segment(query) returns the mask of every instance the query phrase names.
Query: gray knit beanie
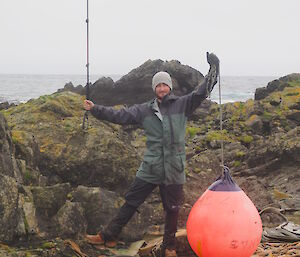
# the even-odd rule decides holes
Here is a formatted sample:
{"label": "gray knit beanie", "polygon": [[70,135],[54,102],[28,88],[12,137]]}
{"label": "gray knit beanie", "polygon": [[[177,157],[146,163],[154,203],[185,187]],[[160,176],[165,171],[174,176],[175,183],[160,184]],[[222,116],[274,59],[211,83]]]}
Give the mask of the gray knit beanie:
{"label": "gray knit beanie", "polygon": [[155,91],[155,89],[158,84],[163,83],[169,86],[172,91],[172,81],[170,75],[166,72],[161,71],[159,72],[158,72],[153,76],[152,81],[152,86],[154,93]]}

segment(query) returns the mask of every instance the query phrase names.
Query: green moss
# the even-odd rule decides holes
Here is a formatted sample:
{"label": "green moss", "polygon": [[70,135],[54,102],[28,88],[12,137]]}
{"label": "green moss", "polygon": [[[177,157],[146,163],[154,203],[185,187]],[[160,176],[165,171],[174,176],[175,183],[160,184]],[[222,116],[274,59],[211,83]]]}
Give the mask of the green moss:
{"label": "green moss", "polygon": [[283,118],[284,112],[281,108],[277,108],[275,111],[275,113],[276,113],[278,117]]}
{"label": "green moss", "polygon": [[300,78],[296,79],[294,81],[288,82],[289,85],[293,87],[300,87]]}
{"label": "green moss", "polygon": [[19,143],[18,138],[12,136],[12,140],[13,144],[18,144]]}
{"label": "green moss", "polygon": [[67,195],[67,199],[70,200],[72,200],[73,197],[71,193],[68,193]]}
{"label": "green moss", "polygon": [[26,170],[23,177],[24,181],[25,184],[28,185],[29,185],[33,182],[34,178],[30,170],[26,169]]}
{"label": "green moss", "polygon": [[241,151],[237,151],[236,153],[236,157],[241,158],[245,156],[247,154],[245,152]]}
{"label": "green moss", "polygon": [[227,126],[233,127],[238,129],[243,128],[244,124],[248,117],[251,112],[253,111],[254,107],[254,102],[253,100],[249,101],[245,102],[246,103],[240,102],[230,103],[226,104],[226,108],[224,108],[224,112],[227,118],[226,123]]}
{"label": "green moss", "polygon": [[23,113],[26,109],[26,105],[23,103],[22,103],[17,106],[9,109],[4,113],[10,115],[14,115],[19,113]]}
{"label": "green moss", "polygon": [[65,127],[64,128],[66,133],[72,132],[74,129],[74,124],[71,123],[71,121],[67,121],[64,123]]}
{"label": "green moss", "polygon": [[24,217],[24,221],[25,231],[27,235],[29,231],[29,225],[27,220],[25,216]]}
{"label": "green moss", "polygon": [[43,249],[51,249],[56,247],[56,244],[53,242],[47,242],[43,243],[44,244],[40,247]]}
{"label": "green moss", "polygon": [[71,112],[64,108],[64,106],[60,104],[60,102],[54,100],[50,100],[41,105],[40,110],[44,112],[49,111],[55,113],[53,114],[58,114],[62,116],[63,117],[67,117],[71,116]]}
{"label": "green moss", "polygon": [[205,146],[201,144],[202,142],[200,144],[198,143],[197,147],[196,145],[194,149],[196,154],[197,153],[198,153],[204,150],[205,148]]}
{"label": "green moss", "polygon": [[253,141],[253,137],[249,135],[241,135],[243,136],[239,137],[239,139],[242,143],[249,144]]}
{"label": "green moss", "polygon": [[247,121],[247,123],[251,123],[252,122],[258,118],[258,115],[254,114],[255,115],[251,115]]}
{"label": "green moss", "polygon": [[198,174],[201,173],[201,169],[197,168],[194,168],[193,171],[194,172]]}
{"label": "green moss", "polygon": [[46,95],[42,95],[44,96],[39,97],[36,102],[39,104],[44,104],[47,100],[48,97]]}
{"label": "green moss", "polygon": [[206,140],[210,142],[214,140],[221,140],[229,142],[233,142],[234,141],[231,137],[226,130],[221,131],[223,132],[219,131],[209,131],[206,135]]}
{"label": "green moss", "polygon": [[186,167],[184,170],[184,171],[187,177],[189,175],[189,171]]}
{"label": "green moss", "polygon": [[270,112],[264,111],[263,116],[262,114],[262,118],[266,121],[270,121],[272,118],[272,114]]}
{"label": "green moss", "polygon": [[26,136],[24,131],[14,130],[12,132],[12,140],[14,144],[20,144],[24,143],[25,138]]}
{"label": "green moss", "polygon": [[186,129],[186,133],[190,138],[194,138],[196,134],[200,131],[200,128],[194,127],[187,127]]}
{"label": "green moss", "polygon": [[299,95],[299,92],[293,92],[285,94],[285,96],[295,96]]}
{"label": "green moss", "polygon": [[236,160],[236,162],[235,160],[233,165],[235,166],[233,167],[237,167],[241,166],[241,161]]}

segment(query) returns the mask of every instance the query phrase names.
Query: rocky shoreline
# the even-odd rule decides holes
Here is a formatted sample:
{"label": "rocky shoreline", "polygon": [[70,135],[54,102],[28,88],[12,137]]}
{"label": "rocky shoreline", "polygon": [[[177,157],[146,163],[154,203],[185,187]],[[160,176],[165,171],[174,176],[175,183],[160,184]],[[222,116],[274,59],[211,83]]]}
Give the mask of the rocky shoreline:
{"label": "rocky shoreline", "polygon": [[[0,112],[0,256],[75,256],[67,240],[72,240],[77,243],[82,251],[90,256],[118,256],[107,250],[102,251],[93,248],[82,241],[82,236],[86,233],[95,233],[104,225],[123,203],[123,196],[133,179],[145,148],[145,137],[142,130],[133,126],[123,127],[105,122],[100,122],[90,116],[88,130],[82,130],[81,126],[83,113],[82,106],[84,90],[68,85],[55,94],[33,99],[24,104],[7,107]],[[269,83],[265,88],[257,89],[254,100],[243,102],[228,103],[223,105],[223,133],[219,132],[219,106],[207,99],[189,120],[186,132],[187,143],[186,148],[187,157],[185,199],[180,215],[179,226],[184,229],[188,215],[193,204],[204,191],[220,174],[220,139],[224,140],[226,166],[230,167],[232,176],[251,199],[260,212],[267,207],[274,207],[296,224],[300,223],[300,74],[291,74]],[[149,80],[155,71],[162,69],[170,72],[174,81],[176,95],[183,95],[193,90],[204,78],[201,73],[176,61],[165,62],[160,61],[148,61],[122,78],[114,86],[109,78],[102,78],[91,86],[91,97],[96,102],[108,105],[116,105],[115,108],[149,100],[154,96],[148,88]],[[159,195],[156,191],[140,209],[123,231],[121,237],[124,242],[134,242],[161,231],[163,222],[163,210],[159,199]],[[262,243],[254,256],[297,256],[299,252],[299,243],[274,244]],[[265,227],[276,227],[284,221],[282,214],[266,211],[261,217]]]}

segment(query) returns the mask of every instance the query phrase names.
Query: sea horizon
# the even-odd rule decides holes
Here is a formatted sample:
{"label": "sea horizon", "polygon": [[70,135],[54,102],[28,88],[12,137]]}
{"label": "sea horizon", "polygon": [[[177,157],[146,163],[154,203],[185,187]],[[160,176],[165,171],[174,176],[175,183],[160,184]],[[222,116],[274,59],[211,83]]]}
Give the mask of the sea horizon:
{"label": "sea horizon", "polygon": [[[27,102],[28,100],[39,97],[43,95],[47,95],[55,93],[59,89],[63,88],[67,83],[71,82],[75,87],[79,85],[86,86],[87,76],[86,74],[8,74],[0,73],[0,103],[3,102],[15,103],[15,104]],[[246,76],[240,75],[236,76],[228,75],[223,75],[221,78],[222,103],[241,101],[245,101],[249,99],[254,99],[255,89],[261,87],[265,87],[270,82],[280,77],[273,76]],[[102,77],[110,77],[115,82],[125,75],[117,74],[90,74],[89,81],[93,83]],[[215,89],[212,93],[211,98],[212,101],[219,102],[219,91]]]}

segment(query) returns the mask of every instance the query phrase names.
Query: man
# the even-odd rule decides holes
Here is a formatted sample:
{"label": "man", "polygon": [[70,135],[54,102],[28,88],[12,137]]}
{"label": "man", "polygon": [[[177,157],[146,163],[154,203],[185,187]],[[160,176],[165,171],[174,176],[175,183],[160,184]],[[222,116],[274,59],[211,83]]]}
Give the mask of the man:
{"label": "man", "polygon": [[96,235],[86,235],[87,241],[92,244],[105,244],[109,246],[115,245],[115,241],[122,229],[134,214],[137,209],[154,189],[159,185],[160,193],[165,213],[165,228],[162,247],[162,255],[168,257],[176,257],[175,242],[175,234],[177,230],[177,223],[179,210],[183,195],[183,185],[186,179],[184,170],[185,162],[185,130],[187,118],[200,104],[210,93],[217,82],[217,78],[219,73],[219,60],[216,55],[207,53],[207,60],[210,65],[209,71],[202,83],[196,90],[187,95],[179,97],[172,94],[172,81],[170,75],[166,72],[159,72],[154,75],[152,81],[152,87],[155,94],[156,98],[149,102],[118,110],[112,108],[94,104],[94,103],[85,99],[84,108],[91,111],[92,115],[101,120],[105,120],[119,124],[141,124],[145,131],[147,139],[146,144],[147,148],[142,162],[137,172],[135,180],[131,186],[125,197],[126,202],[120,209],[118,213],[110,222],[103,231],[101,231]]}

